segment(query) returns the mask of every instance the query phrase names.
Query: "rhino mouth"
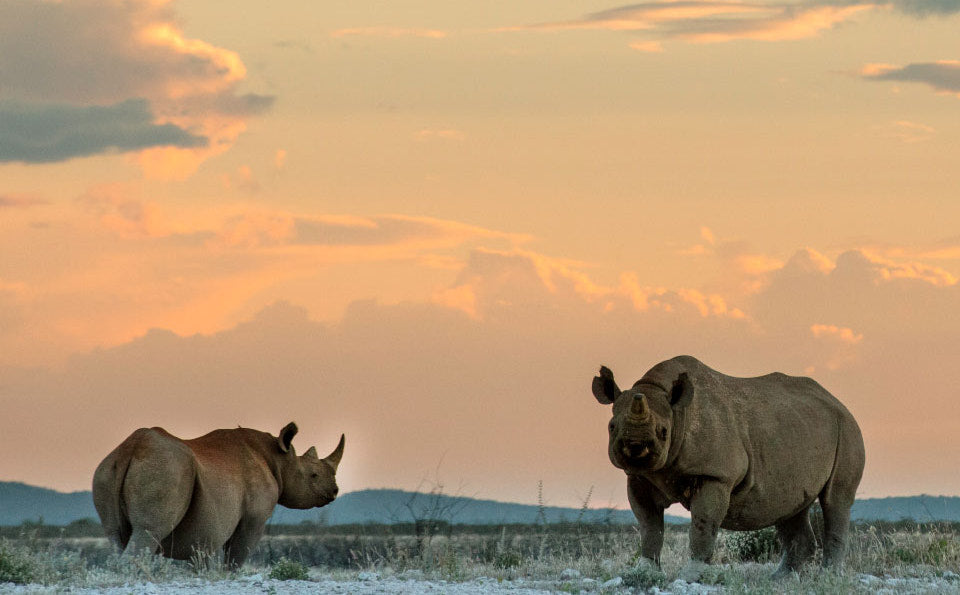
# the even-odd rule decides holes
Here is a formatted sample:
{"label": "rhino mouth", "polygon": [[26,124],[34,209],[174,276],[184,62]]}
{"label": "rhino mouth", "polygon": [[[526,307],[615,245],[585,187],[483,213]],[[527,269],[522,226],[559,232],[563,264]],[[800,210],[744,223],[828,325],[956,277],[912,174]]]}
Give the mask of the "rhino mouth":
{"label": "rhino mouth", "polygon": [[632,441],[624,441],[621,445],[620,450],[620,454],[625,460],[633,462],[644,462],[655,458],[656,453],[652,443],[647,441],[638,442]]}

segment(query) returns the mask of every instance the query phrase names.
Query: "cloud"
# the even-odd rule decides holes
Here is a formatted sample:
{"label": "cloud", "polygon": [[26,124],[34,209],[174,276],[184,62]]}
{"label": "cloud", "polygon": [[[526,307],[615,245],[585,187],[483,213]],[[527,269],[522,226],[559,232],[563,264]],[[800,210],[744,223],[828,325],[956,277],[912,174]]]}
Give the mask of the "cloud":
{"label": "cloud", "polygon": [[878,2],[879,5],[886,6],[892,6],[897,10],[906,14],[918,17],[943,16],[955,14],[960,11],[960,1],[956,0],[894,0],[891,2]]}
{"label": "cloud", "polygon": [[0,194],[0,209],[5,208],[9,208],[26,209],[38,206],[49,204],[49,201],[33,194]]}
{"label": "cloud", "polygon": [[104,106],[43,105],[31,104],[0,104],[0,162],[48,163],[108,152],[135,151],[158,146],[172,146],[184,148],[205,147],[208,139],[190,133],[172,124],[155,124],[147,102],[139,99],[132,99],[114,105]]}
{"label": "cloud", "polygon": [[631,43],[631,47],[645,51],[661,51],[658,41],[677,40],[695,43],[713,43],[739,40],[782,41],[813,37],[849,19],[857,13],[873,8],[875,4],[859,3],[846,5],[820,4],[769,3],[763,2],[666,0],[628,5],[593,13],[576,20],[506,28],[505,31],[548,31],[597,30],[638,33],[654,37],[655,41],[640,41]]}
{"label": "cloud", "polygon": [[628,46],[635,50],[646,53],[660,53],[664,51],[664,49],[661,43],[657,41],[636,41],[630,43]]}
{"label": "cloud", "polygon": [[960,61],[954,60],[943,60],[935,62],[917,63],[900,66],[885,64],[868,64],[859,72],[865,80],[882,81],[913,82],[926,84],[940,93],[954,94],[960,98]]}
{"label": "cloud", "polygon": [[846,344],[856,344],[862,341],[863,335],[857,333],[851,329],[834,325],[815,324],[811,326],[811,331],[816,338],[831,338]]}
{"label": "cloud", "polygon": [[[5,146],[6,159],[50,161],[119,150],[141,151],[144,170],[151,177],[187,177],[203,159],[227,150],[243,130],[247,119],[270,108],[273,97],[237,93],[237,86],[246,78],[246,69],[236,53],[184,35],[168,0],[68,0],[60,2],[26,0],[0,4],[0,100],[7,104],[30,106],[37,111],[52,110],[64,118],[72,143],[37,159],[28,145]],[[121,116],[122,127],[114,126],[107,137],[82,124],[102,113],[96,110],[111,110]],[[20,109],[25,114],[32,110],[25,106]]]}
{"label": "cloud", "polygon": [[[432,298],[391,303],[356,300],[337,321],[319,322],[304,307],[280,301],[242,322],[201,336],[146,329],[134,339],[74,357],[59,370],[6,368],[0,394],[0,448],[9,450],[30,437],[38,447],[27,456],[0,460],[0,475],[49,485],[51,468],[64,487],[83,487],[97,461],[137,426],[161,425],[181,436],[195,436],[216,427],[250,426],[274,431],[293,418],[301,426],[300,444],[331,448],[339,431],[348,434],[348,450],[342,469],[344,490],[387,485],[414,488],[444,453],[444,480],[465,483],[482,496],[534,501],[538,479],[554,501],[576,503],[576,494],[591,486],[623,508],[622,475],[606,461],[604,429],[609,413],[589,395],[589,381],[600,364],[609,365],[627,386],[655,362],[678,353],[692,353],[722,371],[743,377],[777,370],[793,374],[809,373],[846,403],[861,423],[869,453],[898,449],[910,460],[925,460],[922,474],[877,456],[869,457],[862,496],[960,491],[951,457],[930,458],[928,452],[954,444],[960,421],[955,401],[960,372],[956,365],[960,285],[935,282],[925,274],[886,275],[884,270],[919,271],[924,268],[851,250],[832,259],[808,247],[768,274],[769,282],[759,293],[738,303],[742,318],[713,294],[694,288],[647,289],[635,274],[610,287],[591,279],[582,264],[517,250],[473,250],[455,278],[440,286]],[[343,217],[339,225],[374,230],[378,220]],[[922,439],[903,442],[902,435],[922,435]]]}
{"label": "cloud", "polygon": [[366,37],[394,38],[413,37],[418,38],[441,39],[448,36],[447,31],[432,29],[388,27],[358,27],[356,28],[346,28],[335,30],[330,35],[335,38],[359,36]]}
{"label": "cloud", "polygon": [[659,52],[663,50],[661,42],[673,40],[695,43],[718,43],[738,40],[781,41],[811,38],[850,20],[857,14],[880,8],[890,8],[914,17],[945,16],[960,12],[960,3],[956,0],[880,0],[875,2],[863,0],[818,1],[801,3],[727,0],[659,0],[616,7],[588,14],[578,19],[502,28],[498,31],[558,31],[593,30],[623,32],[653,38],[629,42],[631,48],[646,52]]}
{"label": "cloud", "polygon": [[908,121],[896,121],[885,128],[887,136],[895,138],[907,144],[912,144],[927,141],[936,136],[936,129],[931,126],[919,123]]}

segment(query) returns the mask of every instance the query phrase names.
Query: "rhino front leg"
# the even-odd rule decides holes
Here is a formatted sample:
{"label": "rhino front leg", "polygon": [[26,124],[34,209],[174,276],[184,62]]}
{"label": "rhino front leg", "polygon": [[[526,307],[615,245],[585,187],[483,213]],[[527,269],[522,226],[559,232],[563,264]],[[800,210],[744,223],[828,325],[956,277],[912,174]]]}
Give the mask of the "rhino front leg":
{"label": "rhino front leg", "polygon": [[628,476],[628,500],[640,526],[641,540],[640,554],[642,559],[650,562],[658,568],[660,567],[660,555],[662,548],[664,536],[664,509],[668,504],[656,488],[641,476]]}
{"label": "rhino front leg", "polygon": [[782,548],[782,554],[781,563],[772,577],[776,579],[782,578],[798,570],[802,564],[808,561],[813,555],[816,548],[816,539],[810,522],[809,506],[792,517],[780,522],[776,526]]}
{"label": "rhino front leg", "polygon": [[224,546],[225,561],[228,566],[235,569],[240,568],[252,552],[263,535],[265,528],[266,519],[243,519],[233,534]]}
{"label": "rhino front leg", "polygon": [[727,513],[731,491],[730,487],[718,481],[706,480],[692,496],[690,503],[691,520],[690,533],[690,560],[681,571],[680,578],[688,582],[697,582],[713,556],[717,534],[721,524]]}

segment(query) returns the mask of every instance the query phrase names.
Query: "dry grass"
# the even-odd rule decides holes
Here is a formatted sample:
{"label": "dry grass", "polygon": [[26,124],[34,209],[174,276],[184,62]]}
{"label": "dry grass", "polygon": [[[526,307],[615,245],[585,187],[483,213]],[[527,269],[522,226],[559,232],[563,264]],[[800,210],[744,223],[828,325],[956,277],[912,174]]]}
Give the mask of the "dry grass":
{"label": "dry grass", "polygon": [[[376,571],[383,576],[402,575],[458,581],[481,577],[543,581],[558,590],[598,590],[603,581],[622,575],[626,584],[638,587],[666,586],[676,578],[687,557],[687,536],[684,528],[668,527],[662,559],[664,572],[656,574],[633,569],[639,537],[634,527],[589,525],[478,527],[455,526],[439,523],[418,534],[410,527],[342,527],[300,526],[292,529],[300,535],[266,535],[243,572],[283,575],[291,562],[335,578],[355,578],[359,571]],[[950,572],[960,574],[960,525],[895,525],[860,525],[853,530],[844,572],[827,574],[814,564],[798,576],[774,583],[770,579],[777,555],[763,546],[770,535],[755,535],[757,543],[744,544],[741,534],[722,533],[716,556],[716,567],[706,579],[733,593],[872,593],[877,587],[863,581],[862,575],[932,579]],[[22,536],[0,540],[0,581],[81,587],[119,585],[134,581],[205,580],[228,578],[235,575],[222,569],[217,560],[201,557],[191,562],[179,563],[155,557],[119,560],[104,539]],[[568,568],[593,581],[560,581],[561,573]],[[960,593],[960,580],[948,584]],[[918,592],[902,586],[893,592]]]}

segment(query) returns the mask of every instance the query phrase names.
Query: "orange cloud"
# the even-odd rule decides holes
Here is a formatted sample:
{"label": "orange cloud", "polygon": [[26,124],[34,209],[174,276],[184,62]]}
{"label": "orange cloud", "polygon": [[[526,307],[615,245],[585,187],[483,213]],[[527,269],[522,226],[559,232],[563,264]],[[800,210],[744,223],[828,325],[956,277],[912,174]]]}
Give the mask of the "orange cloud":
{"label": "orange cloud", "polygon": [[851,329],[834,325],[815,324],[809,327],[814,337],[819,338],[828,338],[835,339],[846,344],[856,344],[862,342],[863,335],[857,333]]}
{"label": "orange cloud", "polygon": [[664,51],[662,44],[656,41],[637,41],[629,43],[629,47],[635,50],[647,53],[660,53]]}
{"label": "orange cloud", "polygon": [[[144,104],[143,113],[154,127],[169,132],[175,127],[192,142],[156,142],[131,147],[123,143],[102,142],[87,154],[102,153],[115,146],[132,153],[148,178],[182,179],[191,175],[202,161],[229,149],[244,130],[248,119],[270,107],[273,97],[238,93],[238,87],[246,77],[246,69],[237,53],[184,35],[170,0],[48,2],[42,0],[0,4],[0,99],[53,107],[79,118],[94,108],[119,107]],[[84,147],[84,137],[73,141]],[[41,53],[31,50],[38,47],[45,48]]]}

